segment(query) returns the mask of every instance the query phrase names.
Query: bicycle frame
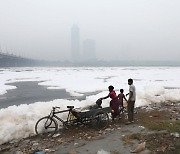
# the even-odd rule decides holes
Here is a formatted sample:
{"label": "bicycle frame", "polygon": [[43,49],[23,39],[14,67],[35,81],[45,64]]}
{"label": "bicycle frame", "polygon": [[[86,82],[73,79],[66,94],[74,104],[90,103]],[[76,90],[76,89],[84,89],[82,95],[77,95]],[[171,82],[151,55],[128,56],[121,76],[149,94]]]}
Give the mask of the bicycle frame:
{"label": "bicycle frame", "polygon": [[[55,109],[54,107],[50,114],[50,116],[49,114],[50,118],[54,118],[60,121],[64,124],[68,123],[70,118],[70,114],[73,114],[71,113],[72,109],[70,109],[59,111],[55,111]],[[61,118],[58,116],[57,115],[57,114],[64,113],[64,112],[68,112],[68,115],[66,121],[65,121]]]}

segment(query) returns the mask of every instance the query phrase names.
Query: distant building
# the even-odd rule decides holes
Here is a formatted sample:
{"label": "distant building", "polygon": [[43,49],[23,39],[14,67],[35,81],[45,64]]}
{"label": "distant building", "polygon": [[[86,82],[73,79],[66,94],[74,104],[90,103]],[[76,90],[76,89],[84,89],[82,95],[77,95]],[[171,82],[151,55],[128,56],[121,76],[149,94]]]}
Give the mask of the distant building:
{"label": "distant building", "polygon": [[79,29],[77,25],[73,25],[71,29],[71,58],[72,62],[76,62],[80,61],[80,40]]}
{"label": "distant building", "polygon": [[89,62],[95,61],[96,60],[95,49],[95,41],[92,39],[86,39],[83,43],[83,60]]}

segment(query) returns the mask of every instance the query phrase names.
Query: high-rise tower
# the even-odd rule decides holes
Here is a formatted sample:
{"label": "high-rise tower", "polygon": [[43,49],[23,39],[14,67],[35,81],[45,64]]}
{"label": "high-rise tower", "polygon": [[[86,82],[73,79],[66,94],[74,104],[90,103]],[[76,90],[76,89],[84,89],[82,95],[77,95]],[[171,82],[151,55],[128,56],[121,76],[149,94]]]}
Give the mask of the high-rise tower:
{"label": "high-rise tower", "polygon": [[92,39],[86,39],[83,43],[83,57],[85,61],[90,62],[95,61],[96,60],[95,49],[95,41]]}
{"label": "high-rise tower", "polygon": [[80,40],[79,29],[77,25],[73,25],[71,29],[71,58],[72,62],[76,62],[80,61]]}

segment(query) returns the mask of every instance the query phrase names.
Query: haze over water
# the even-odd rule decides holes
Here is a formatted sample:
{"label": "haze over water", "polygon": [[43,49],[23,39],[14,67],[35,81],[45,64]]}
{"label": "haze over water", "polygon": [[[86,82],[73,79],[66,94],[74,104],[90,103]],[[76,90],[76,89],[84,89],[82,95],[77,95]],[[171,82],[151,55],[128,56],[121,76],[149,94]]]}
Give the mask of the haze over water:
{"label": "haze over water", "polygon": [[80,52],[83,53],[83,42],[87,39],[94,39],[96,46],[95,55],[98,60],[134,60],[139,61],[143,60],[148,61],[160,60],[179,61],[180,57],[180,28],[180,20],[179,16],[180,12],[179,8],[180,4],[180,0],[118,0],[92,0],[88,1],[82,0],[23,0],[1,0],[0,3],[0,47],[0,51],[12,53],[30,58],[52,60],[70,60],[71,56],[71,28],[75,23],[79,28],[79,44]]}
{"label": "haze over water", "polygon": [[[0,68],[0,145],[7,142],[24,138],[35,135],[34,127],[37,120],[44,116],[48,115],[53,106],[59,106],[62,111],[69,105],[74,105],[76,108],[94,104],[97,99],[108,95],[108,86],[113,85],[117,94],[119,94],[119,89],[124,89],[124,94],[128,93],[128,88],[127,79],[132,78],[136,87],[137,93],[136,107],[147,105],[151,103],[172,103],[180,102],[180,67],[169,67],[172,64],[179,66],[180,54],[180,17],[180,0],[95,0],[88,1],[82,0],[0,0],[0,59],[2,61],[2,53],[15,54],[15,55],[34,59],[52,61],[61,61],[74,66],[74,62],[86,62],[91,59],[93,66],[99,66],[99,62],[104,62],[108,65],[100,65],[103,66],[117,66],[117,61],[120,66],[125,65],[157,65],[164,64],[168,67],[34,67]],[[8,102],[5,107],[1,104],[6,98],[4,94],[10,93],[8,89],[16,93],[18,88],[12,83],[36,81],[39,87],[34,91],[29,87],[33,92],[36,92],[39,97],[44,97],[40,94],[44,89],[50,96],[49,90],[56,90],[61,89],[64,93],[58,97],[51,96],[42,101],[31,95],[31,101],[24,99],[19,95],[15,96],[16,101]],[[109,106],[110,99],[105,99],[102,105],[104,107]],[[77,25],[74,34],[71,29],[73,25]],[[67,115],[64,113],[61,118],[65,119]],[[83,96],[82,100],[76,99]],[[16,66],[14,64],[5,66]],[[74,56],[75,60],[71,61]],[[10,56],[10,61],[13,62]],[[162,61],[165,63],[158,63]]]}

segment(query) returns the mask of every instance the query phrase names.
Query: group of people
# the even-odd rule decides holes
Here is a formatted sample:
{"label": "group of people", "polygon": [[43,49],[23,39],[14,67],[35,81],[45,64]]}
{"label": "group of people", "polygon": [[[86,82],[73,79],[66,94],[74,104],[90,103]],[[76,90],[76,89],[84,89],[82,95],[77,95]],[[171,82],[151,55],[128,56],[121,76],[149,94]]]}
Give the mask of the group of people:
{"label": "group of people", "polygon": [[109,94],[106,96],[99,99],[103,100],[101,99],[106,99],[110,97],[111,99],[110,103],[112,119],[113,121],[115,117],[120,115],[120,108],[121,110],[124,106],[123,105],[123,100],[126,100],[127,102],[128,119],[129,120],[125,123],[128,124],[133,123],[134,121],[134,107],[136,99],[136,89],[134,85],[133,84],[133,79],[128,79],[129,91],[128,95],[127,93],[126,96],[130,95],[129,96],[127,100],[124,94],[124,90],[122,89],[120,89],[120,94],[118,95],[117,96],[113,86],[111,84],[108,88],[109,90]]}

